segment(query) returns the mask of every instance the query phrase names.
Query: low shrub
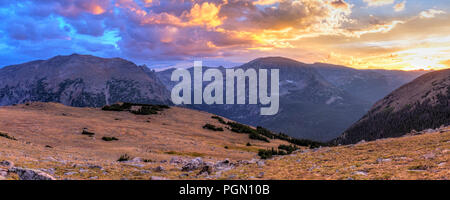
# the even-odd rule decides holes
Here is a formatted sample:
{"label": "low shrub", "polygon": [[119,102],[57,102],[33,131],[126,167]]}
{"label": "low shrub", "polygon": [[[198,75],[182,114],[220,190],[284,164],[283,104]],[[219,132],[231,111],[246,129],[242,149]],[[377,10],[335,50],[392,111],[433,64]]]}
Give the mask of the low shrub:
{"label": "low shrub", "polygon": [[95,133],[88,131],[84,129],[82,132],[82,135],[94,136],[95,134]]}
{"label": "low shrub", "polygon": [[114,137],[108,137],[104,136],[103,138],[102,136],[102,140],[107,141],[115,141],[120,140],[118,138]]}
{"label": "low shrub", "polygon": [[273,157],[275,155],[287,155],[287,152],[286,152],[282,150],[276,150],[273,148],[269,150],[260,149],[258,152],[258,156],[262,159],[269,159]]}
{"label": "low shrub", "polygon": [[131,160],[131,156],[130,156],[127,154],[122,154],[117,161],[120,162],[128,161]]}
{"label": "low shrub", "polygon": [[214,125],[210,124],[206,124],[202,127],[205,129],[207,129],[215,131],[223,131],[225,130],[221,127],[217,127]]}
{"label": "low shrub", "polygon": [[220,122],[218,123],[227,124],[223,118],[218,116],[213,116],[210,118],[216,119]]}
{"label": "low shrub", "polygon": [[255,130],[249,126],[245,125],[235,122],[227,122],[227,125],[229,125],[231,129],[231,131],[238,133],[255,133]]}
{"label": "low shrub", "polygon": [[[171,108],[167,105],[159,105],[145,104],[129,103],[125,102],[123,103],[118,103],[110,105],[106,105],[102,107],[103,112],[104,111],[128,111],[134,114],[139,115],[146,115],[157,114],[158,111],[162,111],[165,109]],[[133,106],[139,106],[140,108],[136,110],[131,110]]]}
{"label": "low shrub", "polygon": [[296,146],[292,145],[279,145],[278,148],[280,150],[285,150],[287,154],[290,154],[294,151],[298,150],[298,148]]}
{"label": "low shrub", "polygon": [[7,139],[14,140],[18,140],[12,136],[10,136],[6,133],[4,133],[0,132],[0,137],[3,137]]}
{"label": "low shrub", "polygon": [[157,112],[158,110],[151,106],[142,106],[140,109],[136,110],[129,111],[132,113],[138,115],[146,115],[157,114]]}
{"label": "low shrub", "polygon": [[269,143],[271,142],[267,139],[267,137],[260,135],[256,133],[250,133],[249,136],[250,139],[259,140]]}
{"label": "low shrub", "polygon": [[248,146],[252,146],[250,142],[249,142],[245,145]]}

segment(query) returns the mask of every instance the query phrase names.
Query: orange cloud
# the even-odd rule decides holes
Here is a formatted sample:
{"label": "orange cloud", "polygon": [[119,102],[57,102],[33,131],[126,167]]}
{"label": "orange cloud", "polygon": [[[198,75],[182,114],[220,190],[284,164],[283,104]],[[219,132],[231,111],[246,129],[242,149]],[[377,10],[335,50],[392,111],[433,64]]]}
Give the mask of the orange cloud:
{"label": "orange cloud", "polygon": [[222,19],[223,21],[224,17],[220,18],[218,15],[220,11],[220,6],[216,6],[216,5],[212,3],[205,2],[202,4],[195,4],[191,9],[189,13],[185,13],[185,18],[186,16],[189,20],[188,24],[191,25],[204,25],[207,27],[216,27],[222,24]]}
{"label": "orange cloud", "polygon": [[440,63],[447,66],[449,69],[450,67],[450,60],[443,60],[445,61],[441,61]]}
{"label": "orange cloud", "polygon": [[394,6],[394,10],[397,12],[400,12],[404,10],[406,5],[406,1],[402,1],[404,2],[399,3]]}
{"label": "orange cloud", "polygon": [[280,0],[258,0],[252,3],[255,5],[270,5],[280,2]]}

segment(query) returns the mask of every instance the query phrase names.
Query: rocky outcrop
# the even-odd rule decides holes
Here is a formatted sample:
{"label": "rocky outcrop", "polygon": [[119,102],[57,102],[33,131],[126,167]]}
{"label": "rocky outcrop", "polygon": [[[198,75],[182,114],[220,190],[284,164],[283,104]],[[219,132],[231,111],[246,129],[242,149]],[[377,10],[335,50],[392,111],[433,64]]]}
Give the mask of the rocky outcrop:
{"label": "rocky outcrop", "polygon": [[55,178],[39,170],[24,168],[14,167],[10,169],[9,172],[16,173],[22,181],[23,180],[56,180]]}
{"label": "rocky outcrop", "polygon": [[203,160],[201,159],[203,158],[198,157],[196,158],[195,158],[190,161],[182,167],[182,171],[191,171],[196,170],[202,168],[205,164]]}

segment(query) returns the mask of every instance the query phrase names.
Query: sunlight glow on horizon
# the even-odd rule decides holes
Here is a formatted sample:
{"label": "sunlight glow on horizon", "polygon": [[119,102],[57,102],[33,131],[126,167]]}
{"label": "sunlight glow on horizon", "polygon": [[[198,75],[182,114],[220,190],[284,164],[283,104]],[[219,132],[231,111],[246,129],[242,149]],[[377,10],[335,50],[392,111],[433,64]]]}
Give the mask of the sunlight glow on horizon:
{"label": "sunlight glow on horizon", "polygon": [[450,68],[450,6],[447,0],[437,0],[425,4],[419,0],[236,0],[175,0],[171,1],[153,0],[86,0],[34,1],[26,0],[21,2],[9,1],[0,4],[0,50],[0,66],[22,63],[26,60],[41,59],[73,53],[86,54],[103,57],[120,57],[137,63],[152,66],[185,63],[193,58],[201,58],[205,61],[235,63],[243,63],[259,57],[278,56],[286,57],[307,63],[320,62],[346,66],[359,69],[433,70]]}

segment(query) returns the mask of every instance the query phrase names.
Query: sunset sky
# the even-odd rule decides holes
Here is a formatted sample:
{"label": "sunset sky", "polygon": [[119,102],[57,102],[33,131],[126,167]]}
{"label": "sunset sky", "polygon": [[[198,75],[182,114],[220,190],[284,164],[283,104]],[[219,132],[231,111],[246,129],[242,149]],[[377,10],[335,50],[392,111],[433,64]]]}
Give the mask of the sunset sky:
{"label": "sunset sky", "polygon": [[192,60],[203,60],[206,64],[232,66],[249,61],[257,57],[276,56],[284,56],[308,63],[321,62],[344,65],[356,68],[373,68],[409,70],[418,69],[437,69],[450,68],[450,0],[252,0],[83,0],[37,0],[31,1],[17,0],[0,0],[0,66],[21,63],[37,59],[47,59],[56,55],[66,55],[74,53],[87,54],[104,57],[120,57],[156,68],[175,66],[192,65]]}

